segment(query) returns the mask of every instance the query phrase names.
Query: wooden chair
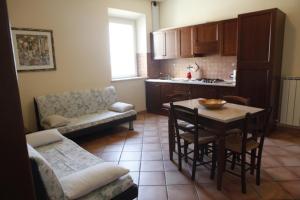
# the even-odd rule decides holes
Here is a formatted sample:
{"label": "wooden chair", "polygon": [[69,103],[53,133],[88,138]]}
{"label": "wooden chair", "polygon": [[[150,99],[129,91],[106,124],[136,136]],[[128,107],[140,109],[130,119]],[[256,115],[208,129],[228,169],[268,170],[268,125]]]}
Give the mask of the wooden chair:
{"label": "wooden chair", "polygon": [[246,106],[250,105],[250,99],[248,98],[237,96],[224,96],[223,99],[230,103],[232,103],[242,105],[246,105]]}
{"label": "wooden chair", "polygon": [[[253,175],[256,170],[256,184],[259,185],[260,183],[260,174],[261,162],[264,140],[265,135],[268,130],[268,124],[270,116],[272,109],[268,107],[261,115],[254,116],[248,113],[246,116],[244,126],[242,130],[242,134],[240,135],[234,134],[236,135],[230,135],[226,137],[226,145],[225,143],[226,150],[230,153],[225,157],[233,159],[227,161],[231,161],[231,170],[226,170],[233,174],[241,177],[242,191],[244,193],[246,193],[246,173],[249,169]],[[238,174],[233,171],[236,164],[241,166],[241,174]],[[246,155],[251,155],[251,160],[249,164],[246,160]],[[237,158],[240,158],[240,163],[236,163]],[[245,167],[248,166],[248,168]]]}
{"label": "wooden chair", "polygon": [[[184,147],[184,156],[186,160],[191,159],[192,161],[192,180],[196,179],[195,178],[196,166],[203,165],[211,163],[211,174],[210,176],[213,180],[216,166],[216,153],[215,136],[209,132],[203,129],[199,124],[201,124],[201,121],[198,116],[198,108],[191,109],[171,103],[171,112],[175,127],[175,133],[177,138],[178,162],[178,168],[181,172],[182,168],[182,159],[183,155],[181,151],[182,147]],[[205,162],[203,158],[204,156],[203,152],[199,155],[199,151],[203,150],[204,145],[205,146],[209,144],[212,144],[210,153],[212,153],[210,160],[206,161]],[[186,128],[179,125],[183,122],[193,125],[193,128]],[[193,148],[189,153],[187,146],[194,143]],[[193,156],[190,158],[188,154],[192,153],[193,151]],[[181,140],[185,143],[182,146]]]}

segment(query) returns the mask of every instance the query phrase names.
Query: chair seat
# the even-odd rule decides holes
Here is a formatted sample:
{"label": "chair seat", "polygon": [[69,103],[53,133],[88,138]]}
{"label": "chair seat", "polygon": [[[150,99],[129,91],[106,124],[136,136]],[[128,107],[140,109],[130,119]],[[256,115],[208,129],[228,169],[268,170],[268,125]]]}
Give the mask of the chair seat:
{"label": "chair seat", "polygon": [[[226,141],[225,148],[238,153],[241,153],[242,147],[242,139],[240,135],[234,134],[235,135],[230,135],[226,137]],[[246,143],[246,151],[250,151],[250,150],[258,148],[259,144],[253,139],[248,139]]]}
{"label": "chair seat", "polygon": [[184,121],[180,121],[179,119],[178,124],[178,126],[184,128],[190,129],[194,128],[194,125]]}
{"label": "chair seat", "polygon": [[[206,144],[214,141],[216,137],[216,136],[211,133],[210,133],[206,131],[200,130],[199,132],[198,143],[201,144]],[[185,132],[179,135],[180,137],[181,138],[190,143],[193,143],[194,141],[194,134],[187,132]]]}

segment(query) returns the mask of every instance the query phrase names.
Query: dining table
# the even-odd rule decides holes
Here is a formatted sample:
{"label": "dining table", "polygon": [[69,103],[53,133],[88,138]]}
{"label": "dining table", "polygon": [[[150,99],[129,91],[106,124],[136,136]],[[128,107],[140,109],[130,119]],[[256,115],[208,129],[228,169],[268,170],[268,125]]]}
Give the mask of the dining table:
{"label": "dining table", "polygon": [[[226,132],[232,129],[238,128],[242,128],[246,114],[249,113],[256,115],[261,114],[265,109],[255,107],[240,105],[231,103],[227,103],[222,107],[218,109],[207,109],[198,102],[203,98],[198,98],[196,99],[192,99],[174,102],[173,101],[174,105],[178,105],[193,109],[198,107],[198,115],[202,122],[203,122],[202,126],[215,130],[213,131],[216,135],[217,147],[217,189],[221,190],[222,186],[222,182],[223,174],[225,167],[225,140]],[[168,124],[169,146],[170,160],[173,161],[173,154],[175,151],[175,133],[174,124],[172,116],[169,111]],[[163,106],[166,109],[170,111],[170,103],[164,103]]]}

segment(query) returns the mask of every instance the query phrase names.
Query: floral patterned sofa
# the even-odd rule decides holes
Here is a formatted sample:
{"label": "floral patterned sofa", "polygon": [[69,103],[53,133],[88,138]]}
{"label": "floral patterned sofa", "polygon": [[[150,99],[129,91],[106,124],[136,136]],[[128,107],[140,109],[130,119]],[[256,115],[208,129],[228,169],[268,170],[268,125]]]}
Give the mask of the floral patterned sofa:
{"label": "floral patterned sofa", "polygon": [[[64,200],[78,199],[81,200],[130,200],[136,198],[138,194],[138,189],[136,185],[129,174],[128,175],[129,170],[115,164],[108,163],[104,161],[83,149],[71,140],[63,136],[55,128],[26,135],[29,156],[31,163],[33,177],[37,199]],[[102,167],[101,169],[92,174],[94,167]],[[104,179],[106,181],[100,180],[100,184],[98,179]]]}
{"label": "floral patterned sofa", "polygon": [[[75,137],[79,135],[85,134],[98,131],[108,127],[115,126],[129,121],[129,129],[133,129],[133,122],[136,118],[136,112],[133,105],[120,102],[117,102],[117,96],[115,88],[112,85],[103,89],[93,89],[78,91],[73,91],[36,97],[34,99],[37,123],[39,130],[51,129],[52,128],[57,128],[59,132],[68,137]],[[51,127],[47,122],[51,121]]]}

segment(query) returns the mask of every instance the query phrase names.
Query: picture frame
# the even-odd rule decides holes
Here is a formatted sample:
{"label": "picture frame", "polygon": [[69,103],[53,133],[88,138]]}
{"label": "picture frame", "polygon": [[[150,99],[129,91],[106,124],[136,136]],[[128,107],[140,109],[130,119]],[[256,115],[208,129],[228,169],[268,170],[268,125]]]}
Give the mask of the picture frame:
{"label": "picture frame", "polygon": [[56,70],[56,66],[53,35],[53,30],[39,29],[24,28],[20,28],[12,27],[12,37],[13,43],[14,57],[16,65],[17,72],[30,71],[39,71],[52,70]]}

